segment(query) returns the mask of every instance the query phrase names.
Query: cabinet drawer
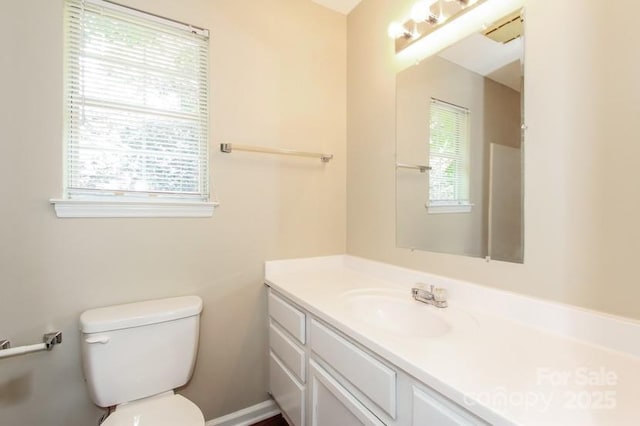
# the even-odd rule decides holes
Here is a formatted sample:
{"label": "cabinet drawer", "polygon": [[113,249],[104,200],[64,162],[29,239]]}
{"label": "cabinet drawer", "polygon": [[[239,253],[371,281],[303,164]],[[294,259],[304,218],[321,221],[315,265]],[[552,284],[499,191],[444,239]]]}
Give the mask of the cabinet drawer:
{"label": "cabinet drawer", "polygon": [[458,405],[433,391],[426,391],[413,386],[413,426],[433,425],[444,426],[487,426],[490,425]]}
{"label": "cabinet drawer", "polygon": [[311,423],[311,426],[384,426],[384,424],[343,387],[327,372],[311,359],[310,366]]}
{"label": "cabinet drawer", "polygon": [[268,299],[268,305],[269,315],[284,329],[302,344],[306,344],[305,323],[305,314],[278,296],[270,289]]}
{"label": "cabinet drawer", "polygon": [[391,369],[323,325],[312,319],[310,337],[312,350],[340,374],[394,419],[396,418],[396,373]]}
{"label": "cabinet drawer", "polygon": [[282,331],[278,325],[277,325],[271,320],[270,325],[269,342],[271,350],[276,354],[280,361],[303,383],[306,381],[305,372],[305,352],[299,347]]}
{"label": "cabinet drawer", "polygon": [[304,426],[305,391],[303,386],[297,382],[293,375],[289,373],[282,363],[272,351],[270,354],[270,393],[293,426]]}

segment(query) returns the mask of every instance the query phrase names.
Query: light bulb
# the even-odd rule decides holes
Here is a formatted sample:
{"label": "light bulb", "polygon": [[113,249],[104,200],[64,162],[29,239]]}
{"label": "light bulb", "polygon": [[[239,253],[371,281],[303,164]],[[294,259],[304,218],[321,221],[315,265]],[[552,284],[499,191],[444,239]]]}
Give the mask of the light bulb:
{"label": "light bulb", "polygon": [[411,19],[415,22],[422,22],[426,21],[431,14],[430,9],[430,3],[426,1],[419,1],[412,7],[410,15]]}
{"label": "light bulb", "polygon": [[388,36],[393,39],[396,39],[406,35],[408,32],[404,26],[398,22],[393,21],[389,24],[387,32],[388,32]]}

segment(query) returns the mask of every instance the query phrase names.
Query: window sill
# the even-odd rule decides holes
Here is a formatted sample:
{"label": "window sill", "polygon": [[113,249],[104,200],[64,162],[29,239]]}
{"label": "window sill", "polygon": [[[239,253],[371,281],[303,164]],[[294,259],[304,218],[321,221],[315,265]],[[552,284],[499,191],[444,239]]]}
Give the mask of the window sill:
{"label": "window sill", "polygon": [[54,207],[57,217],[62,218],[175,218],[183,217],[188,218],[196,218],[211,217],[215,208],[220,203],[213,202],[166,201],[128,200],[85,200],[51,199],[51,203]]}
{"label": "window sill", "polygon": [[462,204],[440,205],[430,205],[425,205],[428,214],[439,214],[462,213],[471,213],[474,204]]}

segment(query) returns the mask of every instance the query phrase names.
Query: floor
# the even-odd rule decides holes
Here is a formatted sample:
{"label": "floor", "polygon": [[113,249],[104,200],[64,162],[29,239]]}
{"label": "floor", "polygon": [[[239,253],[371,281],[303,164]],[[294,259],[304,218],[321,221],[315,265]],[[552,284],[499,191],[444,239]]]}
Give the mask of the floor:
{"label": "floor", "polygon": [[276,416],[262,421],[251,426],[288,426],[288,424],[280,414]]}

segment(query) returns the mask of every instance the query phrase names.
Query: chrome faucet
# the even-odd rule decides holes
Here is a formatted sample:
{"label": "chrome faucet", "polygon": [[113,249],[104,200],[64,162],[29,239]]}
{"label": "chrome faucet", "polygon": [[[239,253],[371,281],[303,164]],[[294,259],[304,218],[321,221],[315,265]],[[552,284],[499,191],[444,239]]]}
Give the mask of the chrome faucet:
{"label": "chrome faucet", "polygon": [[[447,303],[446,298],[447,296],[445,288],[437,288],[431,285],[429,290],[424,289],[419,286],[414,287],[411,289],[412,293],[412,297],[416,300],[424,303],[433,305],[439,308],[447,308]],[[420,286],[420,283],[416,284]]]}

